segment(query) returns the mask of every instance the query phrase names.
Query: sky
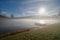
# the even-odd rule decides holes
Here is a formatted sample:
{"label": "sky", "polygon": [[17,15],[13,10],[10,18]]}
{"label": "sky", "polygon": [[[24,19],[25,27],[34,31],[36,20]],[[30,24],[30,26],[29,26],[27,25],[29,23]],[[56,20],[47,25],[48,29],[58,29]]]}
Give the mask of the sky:
{"label": "sky", "polygon": [[[42,15],[40,14],[45,15],[53,15],[57,14],[57,13],[60,8],[60,0],[0,0],[0,10],[2,10],[2,13],[8,15],[6,16],[11,16],[9,15],[14,14],[15,17],[25,16],[36,15]],[[39,9],[44,8],[46,12],[46,13],[41,14],[43,13],[39,13],[39,11],[42,11]]]}

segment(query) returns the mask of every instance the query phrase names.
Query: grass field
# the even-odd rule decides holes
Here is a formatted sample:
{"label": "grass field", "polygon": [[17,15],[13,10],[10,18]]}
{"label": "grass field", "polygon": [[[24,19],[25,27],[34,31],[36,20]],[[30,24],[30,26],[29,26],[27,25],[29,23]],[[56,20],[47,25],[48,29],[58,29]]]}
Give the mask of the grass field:
{"label": "grass field", "polygon": [[0,40],[60,40],[60,23],[56,23],[58,24],[55,24],[48,26],[44,28],[38,28],[28,31],[20,33],[15,35],[7,36],[3,38],[0,38]]}

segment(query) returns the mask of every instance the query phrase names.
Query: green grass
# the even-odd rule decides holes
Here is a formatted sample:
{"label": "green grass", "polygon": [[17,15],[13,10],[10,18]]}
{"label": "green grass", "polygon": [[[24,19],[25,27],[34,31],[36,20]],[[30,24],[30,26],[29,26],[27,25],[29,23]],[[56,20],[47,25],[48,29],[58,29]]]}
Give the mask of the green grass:
{"label": "green grass", "polygon": [[51,25],[45,28],[40,28],[34,29],[30,31],[25,32],[14,35],[9,36],[2,38],[0,38],[0,40],[60,40],[60,23],[58,24]]}

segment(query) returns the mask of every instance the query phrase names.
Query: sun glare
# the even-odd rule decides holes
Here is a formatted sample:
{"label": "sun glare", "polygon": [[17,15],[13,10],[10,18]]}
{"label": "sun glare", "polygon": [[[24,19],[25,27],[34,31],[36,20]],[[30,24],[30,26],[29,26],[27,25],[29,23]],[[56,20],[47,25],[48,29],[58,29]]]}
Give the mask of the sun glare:
{"label": "sun glare", "polygon": [[46,8],[39,8],[38,11],[39,14],[45,14],[46,12]]}
{"label": "sun glare", "polygon": [[47,23],[43,20],[40,20],[40,24],[45,24]]}

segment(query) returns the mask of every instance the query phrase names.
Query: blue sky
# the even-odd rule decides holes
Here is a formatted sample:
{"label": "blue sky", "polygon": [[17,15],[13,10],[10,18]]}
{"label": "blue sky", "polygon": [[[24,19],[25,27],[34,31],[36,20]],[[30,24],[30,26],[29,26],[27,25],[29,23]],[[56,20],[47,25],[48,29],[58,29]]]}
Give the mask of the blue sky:
{"label": "blue sky", "polygon": [[[2,13],[7,15],[10,16],[11,14],[14,14],[17,17],[17,16],[27,16],[27,15],[35,15],[38,14],[38,9],[39,9],[43,7],[43,8],[47,8],[48,11],[47,12],[52,14],[52,13],[55,13],[56,14],[56,10],[60,9],[60,0],[0,0],[0,10],[2,10]],[[52,12],[52,13],[51,12]]]}

